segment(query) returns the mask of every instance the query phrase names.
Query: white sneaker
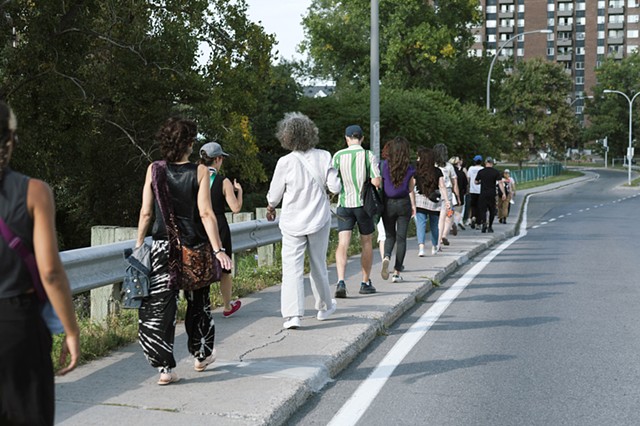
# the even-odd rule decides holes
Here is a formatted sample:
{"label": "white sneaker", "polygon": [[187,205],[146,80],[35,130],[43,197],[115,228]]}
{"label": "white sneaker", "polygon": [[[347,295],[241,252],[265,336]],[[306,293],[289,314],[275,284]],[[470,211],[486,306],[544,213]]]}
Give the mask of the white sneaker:
{"label": "white sneaker", "polygon": [[438,252],[438,248],[436,246],[432,246],[431,253],[433,255],[434,255]]}
{"label": "white sneaker", "polygon": [[423,247],[420,247],[419,250],[418,256],[420,257],[424,257],[425,256],[425,252]]}
{"label": "white sneaker", "polygon": [[196,358],[194,361],[194,370],[200,372],[204,371],[207,367],[207,366],[211,364],[216,360],[217,354],[216,349],[214,348],[210,356],[201,361],[200,361]]}
{"label": "white sneaker", "polygon": [[381,276],[384,280],[388,280],[389,276],[388,265],[389,267],[390,259],[387,257],[385,257],[382,262]]}
{"label": "white sneaker", "polygon": [[283,326],[284,329],[297,329],[301,327],[301,323],[300,318],[299,316],[289,317],[284,323]]}
{"label": "white sneaker", "polygon": [[337,305],[337,301],[333,298],[331,301],[331,306],[329,309],[323,310],[318,311],[317,316],[318,321],[323,321],[327,319],[336,311]]}
{"label": "white sneaker", "polygon": [[398,274],[394,274],[392,277],[392,282],[394,283],[403,282],[403,278]]}

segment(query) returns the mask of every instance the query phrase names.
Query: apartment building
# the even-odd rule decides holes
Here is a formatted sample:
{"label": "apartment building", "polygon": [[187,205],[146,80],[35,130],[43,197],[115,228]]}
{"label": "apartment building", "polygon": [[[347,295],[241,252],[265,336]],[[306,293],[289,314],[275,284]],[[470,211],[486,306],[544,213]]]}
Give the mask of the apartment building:
{"label": "apartment building", "polygon": [[[582,115],[584,102],[583,98],[591,94],[591,89],[596,83],[595,70],[605,58],[612,57],[619,60],[640,48],[640,0],[480,0],[480,6],[484,19],[483,27],[477,28],[472,54],[479,55],[486,53],[494,56],[499,49],[499,60],[512,58],[516,61],[536,57],[541,57],[562,64],[573,81],[573,106],[577,114]],[[549,34],[537,33],[516,36],[527,31],[533,31],[543,29],[552,30]]]}

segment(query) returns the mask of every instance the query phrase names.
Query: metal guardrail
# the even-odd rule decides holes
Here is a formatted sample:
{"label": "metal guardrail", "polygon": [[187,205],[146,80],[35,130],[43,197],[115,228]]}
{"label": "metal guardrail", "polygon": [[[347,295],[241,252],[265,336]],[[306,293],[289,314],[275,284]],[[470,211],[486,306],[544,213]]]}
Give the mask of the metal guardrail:
{"label": "metal guardrail", "polygon": [[516,183],[522,183],[530,181],[541,180],[549,177],[558,175],[562,173],[563,167],[562,163],[546,163],[544,164],[538,164],[537,167],[527,167],[520,169],[511,169],[511,176],[515,179]]}
{"label": "metal guardrail", "polygon": [[[126,248],[132,248],[135,244],[135,239],[127,241],[65,251],[60,253],[62,261],[68,276],[73,295],[111,284],[123,281],[125,266],[123,253]],[[230,224],[232,243],[235,253],[279,242],[282,237],[278,224],[278,220],[271,222],[264,219]],[[151,240],[149,236],[147,240],[150,244]]]}

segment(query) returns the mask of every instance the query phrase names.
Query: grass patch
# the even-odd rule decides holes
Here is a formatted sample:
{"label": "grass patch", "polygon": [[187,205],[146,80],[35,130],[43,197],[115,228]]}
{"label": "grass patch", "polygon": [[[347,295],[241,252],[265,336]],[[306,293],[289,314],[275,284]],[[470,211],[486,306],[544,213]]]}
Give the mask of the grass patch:
{"label": "grass patch", "polygon": [[585,174],[581,172],[569,170],[564,170],[560,175],[554,176],[539,180],[525,182],[516,184],[516,189],[519,190],[529,189],[563,181],[582,176]]}

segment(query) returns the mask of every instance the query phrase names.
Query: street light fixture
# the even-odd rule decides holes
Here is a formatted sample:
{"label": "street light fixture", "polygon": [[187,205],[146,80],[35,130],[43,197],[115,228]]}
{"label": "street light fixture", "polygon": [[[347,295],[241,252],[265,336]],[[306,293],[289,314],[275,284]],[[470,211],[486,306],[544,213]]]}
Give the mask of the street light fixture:
{"label": "street light fixture", "polygon": [[503,42],[499,47],[496,52],[494,57],[491,62],[488,74],[486,88],[486,108],[489,112],[491,111],[490,104],[490,89],[491,75],[494,64],[499,55],[500,51],[511,41],[519,37],[527,34],[540,33],[548,34],[552,33],[552,30],[546,29],[535,30],[527,31],[517,34]]}
{"label": "street light fixture", "polygon": [[631,163],[633,155],[632,154],[633,149],[632,146],[632,118],[633,102],[640,93],[640,92],[637,93],[631,98],[623,92],[617,90],[613,90],[605,89],[602,93],[615,93],[623,96],[628,101],[629,107],[629,138],[627,155],[628,165],[628,185],[631,185]]}

